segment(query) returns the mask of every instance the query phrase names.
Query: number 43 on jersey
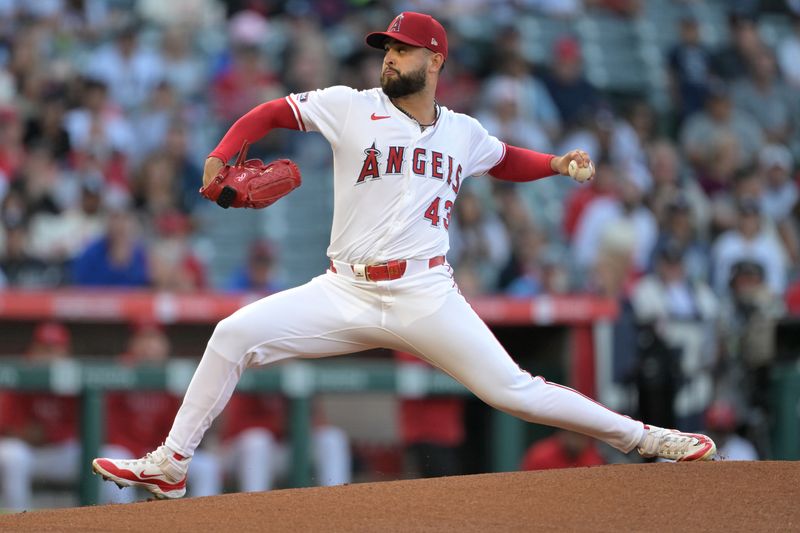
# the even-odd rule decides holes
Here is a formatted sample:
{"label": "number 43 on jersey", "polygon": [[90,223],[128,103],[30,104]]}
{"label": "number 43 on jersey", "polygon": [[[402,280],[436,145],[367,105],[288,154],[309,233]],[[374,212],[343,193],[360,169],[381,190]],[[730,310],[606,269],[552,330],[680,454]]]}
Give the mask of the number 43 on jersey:
{"label": "number 43 on jersey", "polygon": [[441,197],[436,197],[425,211],[424,218],[430,220],[433,227],[438,227],[441,218],[444,229],[448,231],[452,212],[453,201],[447,199],[444,203],[444,213],[440,217],[440,209]]}

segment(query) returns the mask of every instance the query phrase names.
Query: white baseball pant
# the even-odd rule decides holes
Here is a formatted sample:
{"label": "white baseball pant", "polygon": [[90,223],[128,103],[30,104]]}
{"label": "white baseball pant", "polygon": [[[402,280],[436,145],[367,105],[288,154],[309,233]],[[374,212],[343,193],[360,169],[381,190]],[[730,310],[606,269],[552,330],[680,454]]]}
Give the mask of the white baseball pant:
{"label": "white baseball pant", "polygon": [[522,371],[458,291],[448,265],[443,265],[391,281],[372,282],[352,280],[341,267],[338,274],[329,271],[304,285],[272,295],[243,307],[217,325],[188,389],[166,442],[171,449],[185,456],[191,456],[211,423],[228,402],[245,367],[265,365],[290,358],[318,358],[350,353],[380,347],[413,353],[452,376],[489,405],[528,421],[571,430],[597,438],[626,453],[639,443],[645,433],[642,423],[614,412],[573,390],[544,380]]}

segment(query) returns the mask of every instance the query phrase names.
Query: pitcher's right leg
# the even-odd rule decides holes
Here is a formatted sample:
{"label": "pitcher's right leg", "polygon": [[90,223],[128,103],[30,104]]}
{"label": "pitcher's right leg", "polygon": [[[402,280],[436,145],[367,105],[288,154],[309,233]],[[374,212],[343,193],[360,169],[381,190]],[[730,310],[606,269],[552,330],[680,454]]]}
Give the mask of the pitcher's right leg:
{"label": "pitcher's right leg", "polygon": [[228,402],[245,367],[263,365],[294,357],[322,357],[356,352],[375,347],[375,324],[379,322],[380,299],[375,293],[362,289],[332,273],[315,278],[305,285],[270,296],[245,306],[218,324],[189,386],[165,444],[143,458],[133,461],[115,461],[97,458],[93,463],[94,470],[105,478],[125,486],[135,485],[144,487],[160,498],[182,497],[185,492],[185,476],[190,459],[206,431]]}

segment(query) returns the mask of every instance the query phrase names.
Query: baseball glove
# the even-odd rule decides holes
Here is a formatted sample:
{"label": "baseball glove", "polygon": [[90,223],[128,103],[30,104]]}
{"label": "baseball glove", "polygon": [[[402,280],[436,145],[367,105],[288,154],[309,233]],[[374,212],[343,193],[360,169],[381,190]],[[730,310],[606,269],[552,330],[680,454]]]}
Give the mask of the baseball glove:
{"label": "baseball glove", "polygon": [[301,185],[301,175],[299,169],[290,159],[280,159],[265,165],[260,159],[245,160],[250,143],[245,141],[234,165],[225,165],[211,182],[200,189],[199,194],[225,208],[252,208],[257,209],[267,207]]}

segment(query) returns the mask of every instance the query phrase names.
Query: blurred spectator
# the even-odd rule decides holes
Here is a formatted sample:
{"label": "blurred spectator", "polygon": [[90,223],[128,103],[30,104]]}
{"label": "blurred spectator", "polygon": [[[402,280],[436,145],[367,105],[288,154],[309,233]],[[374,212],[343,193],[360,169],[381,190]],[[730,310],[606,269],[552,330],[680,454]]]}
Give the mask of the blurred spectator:
{"label": "blurred spectator", "polygon": [[737,227],[722,234],[714,242],[711,253],[713,268],[713,283],[718,295],[727,293],[733,265],[739,261],[747,259],[758,263],[765,273],[767,285],[774,295],[782,295],[786,287],[786,262],[784,250],[777,239],[763,227],[760,205],[757,201],[748,199],[742,201],[739,206]]}
{"label": "blurred spectator", "polygon": [[538,151],[549,152],[551,144],[548,135],[538,123],[524,116],[520,104],[526,101],[518,82],[510,78],[498,77],[489,82],[485,98],[486,106],[485,111],[479,114],[478,119],[488,132],[502,141],[515,146],[522,146],[534,148]]}
{"label": "blurred spectator", "polygon": [[163,213],[155,219],[157,237],[150,245],[148,249],[150,281],[153,289],[166,291],[185,292],[201,290],[207,287],[205,268],[193,251],[189,239],[191,227],[191,222],[186,216],[177,212]]}
{"label": "blurred spectator", "polygon": [[184,28],[178,26],[166,27],[161,43],[161,53],[164,65],[164,79],[175,91],[180,100],[190,102],[200,99],[207,86],[207,66],[193,49],[192,34]]}
{"label": "blurred spectator", "polygon": [[169,130],[174,123],[181,121],[181,105],[177,99],[173,87],[166,82],[160,82],[153,90],[133,121],[133,125],[138,143],[136,149],[137,161],[140,161],[163,147]]}
{"label": "blurred spectator", "polygon": [[737,414],[733,405],[727,401],[718,400],[709,407],[705,414],[705,426],[706,430],[717,446],[717,455],[724,460],[739,461],[754,461],[759,459],[758,452],[751,442],[736,433],[739,423]]}
{"label": "blurred spectator", "polygon": [[[532,75],[531,70],[524,58],[520,55],[512,55],[504,58],[498,69],[497,73],[484,82],[483,106],[489,108],[497,108],[498,100],[513,103],[520,119],[530,124],[535,128],[541,130],[551,139],[557,138],[561,129],[561,119],[558,109],[544,84]],[[538,145],[520,144],[526,146],[537,147]]]}
{"label": "blurred spectator", "polygon": [[100,47],[90,55],[86,64],[85,73],[89,78],[102,81],[109,89],[111,99],[128,111],[134,112],[149,99],[150,94],[164,78],[164,67],[162,57],[155,51],[141,45],[139,41],[138,29],[132,23],[118,30],[112,41]]}
{"label": "blurred spectator", "polygon": [[59,186],[64,185],[64,176],[53,157],[51,151],[43,146],[37,146],[29,150],[23,163],[19,169],[12,187],[17,189],[22,193],[26,206],[26,214],[30,216],[37,213],[59,214],[61,210],[61,204],[59,196]]}
{"label": "blurred spectator", "polygon": [[[755,167],[746,167],[725,178],[726,187],[717,189],[716,193],[711,197],[710,208],[711,220],[710,233],[712,237],[729,230],[735,229],[739,222],[739,204],[744,201],[750,201],[762,205],[763,177]],[[765,230],[773,232],[771,220],[764,216]]]}
{"label": "blurred spectator", "polygon": [[449,228],[450,236],[450,249],[448,256],[458,271],[462,263],[469,262],[473,267],[483,289],[494,286],[500,269],[507,263],[510,252],[510,245],[507,234],[502,223],[492,211],[485,208],[476,193],[468,188],[461,190],[459,199],[454,208],[454,216]]}
{"label": "blurred spectator", "polygon": [[652,262],[654,266],[660,256],[669,246],[678,246],[682,251],[683,268],[689,280],[706,280],[709,276],[709,249],[699,237],[692,220],[691,207],[687,199],[680,194],[673,197],[666,206],[660,227],[660,231]]}
{"label": "blurred spectator", "polygon": [[30,241],[28,229],[24,220],[14,221],[5,224],[5,246],[0,263],[0,270],[4,275],[6,282],[11,286],[21,288],[52,288],[61,284],[64,278],[64,270],[61,264],[55,263],[50,264],[33,255],[30,250]]}
{"label": "blurred spectator", "polygon": [[110,100],[106,83],[92,79],[83,80],[80,106],[67,112],[64,122],[65,127],[69,135],[71,146],[77,151],[91,154],[96,157],[106,166],[111,164],[116,156],[132,154],[137,145],[131,123],[118,107],[117,102]]}
{"label": "blurred spectator", "polygon": [[238,44],[232,51],[232,59],[222,72],[216,75],[212,85],[213,103],[213,108],[217,117],[224,126],[231,123],[257,105],[271,99],[283,96],[284,92],[277,77],[268,64],[258,48],[251,44]]}
{"label": "blurred spectator", "polygon": [[[462,473],[462,464],[459,447],[464,443],[464,399],[457,397],[431,397],[427,398],[402,398],[398,401],[401,439],[406,451],[420,476],[425,478],[458,475]],[[413,355],[401,352],[395,352],[395,360],[397,364],[397,371],[402,373],[404,369],[412,372],[421,365],[429,366]]]}
{"label": "blurred spectator", "polygon": [[677,425],[694,432],[702,429],[702,415],[712,399],[713,385],[711,372],[716,351],[716,329],[719,304],[710,287],[700,280],[691,280],[687,277],[684,265],[684,251],[678,243],[668,242],[662,247],[657,256],[654,272],[642,278],[634,288],[631,299],[637,321],[641,324],[654,325],[653,331],[670,347],[676,349],[679,360],[675,362],[680,371],[673,408]]}
{"label": "blurred spectator", "polygon": [[770,404],[770,390],[771,371],[776,351],[775,339],[777,322],[784,314],[783,300],[769,288],[764,267],[759,262],[743,259],[733,264],[730,273],[730,290],[723,300],[720,324],[721,356],[718,372],[718,388],[720,397],[729,398],[742,414],[742,421],[755,442],[763,453],[769,449],[768,411]]}
{"label": "blurred spectator", "polygon": [[41,108],[37,109],[37,113],[28,119],[25,126],[24,143],[28,148],[38,145],[46,147],[53,155],[56,160],[62,163],[66,161],[71,149],[70,138],[63,124],[66,110],[64,96],[59,89],[51,89],[50,93],[44,96]]}
{"label": "blurred spectator", "polygon": [[33,216],[30,225],[30,247],[33,254],[48,262],[62,263],[71,261],[93,241],[102,235],[105,227],[105,212],[102,205],[103,182],[89,178],[82,183],[79,204],[57,215],[49,213],[40,213]]}
{"label": "blurred spectator", "polygon": [[690,13],[682,17],[680,23],[680,40],[669,52],[668,59],[673,107],[681,119],[702,109],[710,76],[711,53],[701,41],[699,23],[696,17]]}
{"label": "blurred spectator", "polygon": [[773,221],[786,251],[791,265],[797,265],[800,261],[800,239],[795,219],[793,215],[798,205],[799,194],[798,185],[792,178],[794,163],[791,152],[783,145],[767,145],[762,150],[759,157],[759,170],[764,176],[761,198],[763,213]]}
{"label": "blurred spectator", "polygon": [[181,185],[178,181],[178,176],[175,171],[173,159],[166,154],[160,153],[153,153],[143,161],[133,187],[134,202],[137,209],[152,217],[179,210],[181,206]]}
{"label": "blurred spectator", "polygon": [[[591,268],[597,258],[603,235],[613,224],[629,225],[633,232],[634,242],[633,258],[635,268],[640,272],[646,269],[658,235],[657,223],[652,213],[643,203],[643,195],[639,187],[625,177],[609,178],[602,179],[616,179],[616,188],[618,196],[605,196],[595,199],[588,204],[578,221],[573,243],[573,256],[578,267],[585,269]],[[596,174],[603,172],[614,173],[617,169],[609,165],[597,165]]]}
{"label": "blurred spectator", "polygon": [[[279,477],[285,476],[289,470],[291,457],[289,448],[283,444],[286,434],[286,413],[287,405],[283,397],[275,395],[235,393],[226,407],[221,432],[224,448],[224,465],[227,473],[232,473],[239,491],[246,492],[257,492],[271,490]],[[325,422],[317,410],[311,436],[311,451],[316,481],[321,487],[349,483],[351,479],[351,455],[348,437],[343,430]]]}
{"label": "blurred spectator", "polygon": [[562,37],[554,43],[552,70],[543,77],[544,83],[557,107],[565,128],[570,129],[580,122],[583,117],[591,115],[598,106],[600,99],[598,92],[586,79],[583,74],[583,66],[579,41],[573,37]]}
{"label": "blurred spectator", "polygon": [[[174,416],[180,406],[181,398],[164,391],[118,391],[106,393],[106,452],[112,458],[133,458],[143,456],[152,446],[152,442],[164,441],[171,428]],[[131,367],[162,366],[167,363],[171,350],[169,340],[160,324],[142,320],[133,326],[126,351],[117,358],[120,364]],[[222,493],[221,467],[216,456],[201,449],[196,452],[192,459],[193,469],[189,492],[190,496],[206,496]],[[128,488],[122,491],[121,501],[129,502],[135,500],[135,491]]]}
{"label": "blurred spectator", "polygon": [[612,198],[617,194],[617,181],[612,166],[606,161],[599,159],[595,159],[596,174],[593,180],[587,185],[572,188],[567,199],[563,217],[563,229],[567,238],[573,238],[585,210],[595,199],[607,197]]}
{"label": "blurred spectator", "polygon": [[189,152],[187,137],[187,125],[179,123],[172,123],[167,132],[164,147],[164,155],[170,159],[172,168],[179,191],[179,204],[182,211],[191,212],[198,204],[202,197],[199,193],[199,184],[202,171],[195,160],[194,156]]}
{"label": "blurred spectator", "polygon": [[[29,509],[32,503],[32,484],[34,480],[52,482],[73,483],[77,480],[78,466],[80,459],[80,447],[77,439],[78,401],[77,396],[62,396],[50,393],[7,391],[2,394],[0,413],[0,480],[2,484],[3,508],[18,511]],[[70,333],[62,324],[49,322],[36,326],[26,359],[32,364],[46,364],[68,359],[70,354]]]}
{"label": "blurred spectator", "polygon": [[276,272],[276,251],[274,245],[266,241],[254,241],[250,246],[246,265],[234,272],[227,285],[228,290],[241,291],[247,290],[268,293],[278,292],[287,287],[278,278]]}
{"label": "blurred spectator", "polygon": [[[693,114],[684,122],[680,132],[681,145],[690,163],[702,174],[720,174],[718,166],[723,165],[734,170],[753,164],[758,153],[764,142],[764,136],[760,126],[752,117],[735,108],[732,103],[728,88],[720,83],[712,83],[709,88],[704,110]],[[731,149],[720,151],[723,144]],[[714,192],[706,189],[706,193]]]}
{"label": "blurred spectator", "polygon": [[797,122],[800,118],[800,101],[797,97],[797,91],[789,88],[780,78],[773,52],[763,47],[749,61],[748,76],[741,79],[734,84],[732,90],[733,101],[736,108],[749,114],[759,123],[767,142],[786,143],[790,141],[798,130]]}
{"label": "blurred spectator", "polygon": [[648,194],[648,204],[662,227],[668,222],[668,206],[679,197],[688,204],[691,214],[691,223],[695,230],[699,239],[706,240],[710,215],[709,202],[704,192],[692,175],[681,166],[682,161],[675,144],[668,139],[662,138],[653,142],[648,149],[648,162],[654,185]]}
{"label": "blurred spectator", "polygon": [[797,59],[800,55],[800,11],[794,11],[791,18],[792,22],[792,32],[784,37],[779,44],[777,51],[779,67],[786,80],[795,90],[800,89],[800,63]]}
{"label": "blurred spectator", "polygon": [[144,244],[138,236],[138,223],[133,213],[127,209],[119,209],[109,213],[106,233],[99,239],[89,244],[85,250],[75,259],[72,271],[73,282],[77,285],[92,286],[108,286],[139,287],[146,286],[151,278],[148,271],[148,255]]}
{"label": "blurred spectator", "polygon": [[543,292],[543,280],[542,249],[546,243],[543,235],[531,225],[513,237],[512,242],[512,250],[509,262],[501,273],[500,282],[505,281],[504,292],[516,297],[533,297]]}
{"label": "blurred spectator", "polygon": [[746,75],[748,63],[764,45],[759,35],[754,18],[732,9],[728,15],[728,28],[731,40],[726,42],[714,55],[712,64],[715,74],[727,81],[731,81]]}
{"label": "blurred spectator", "polygon": [[564,430],[558,430],[551,436],[537,441],[526,451],[519,469],[526,471],[597,466],[606,464],[606,460],[601,456],[597,449],[596,444],[592,439],[584,435]]}

